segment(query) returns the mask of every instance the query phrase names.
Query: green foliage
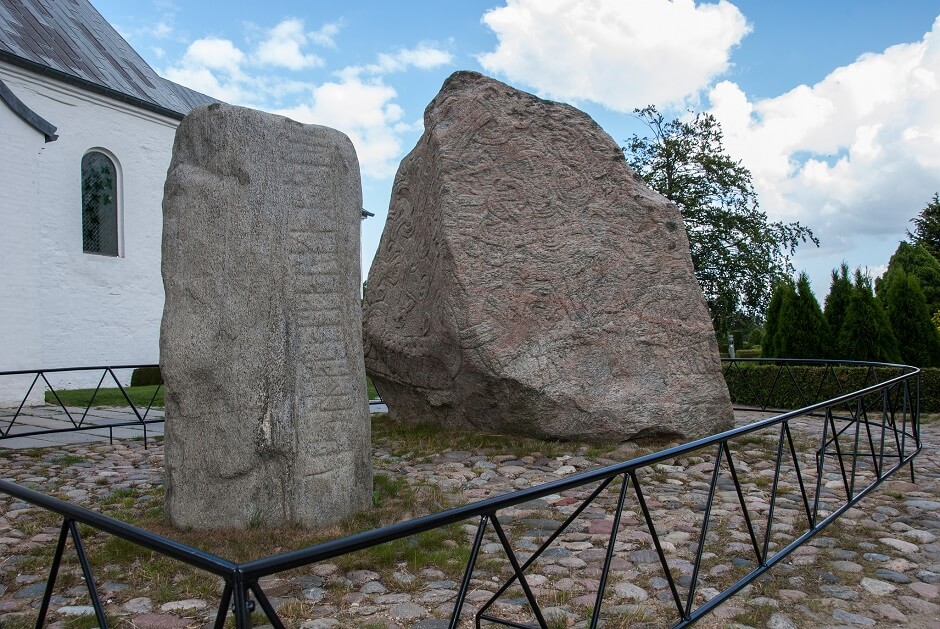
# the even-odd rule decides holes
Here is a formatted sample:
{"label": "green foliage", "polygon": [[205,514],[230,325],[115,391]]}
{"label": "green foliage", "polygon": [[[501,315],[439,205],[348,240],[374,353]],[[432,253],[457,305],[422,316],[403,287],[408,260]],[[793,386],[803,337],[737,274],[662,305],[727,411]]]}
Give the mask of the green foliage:
{"label": "green foliage", "polygon": [[132,387],[141,386],[145,386],[163,384],[162,374],[158,365],[154,367],[145,367],[134,369],[132,373],[130,384]]}
{"label": "green foliage", "polygon": [[876,300],[872,291],[870,278],[863,276],[860,270],[856,270],[854,286],[846,311],[846,315],[837,340],[836,353],[838,359],[889,362],[900,362],[901,359],[896,338],[882,304]]}
{"label": "green foliage", "polygon": [[755,348],[760,349],[763,343],[764,335],[764,329],[760,326],[756,326],[751,329],[745,341],[743,349],[750,349]]}
{"label": "green foliage", "polygon": [[914,243],[923,247],[936,258],[940,260],[940,193],[935,193],[926,207],[922,210],[917,218],[911,219],[915,226],[915,233],[907,232]]}
{"label": "green foliage", "polygon": [[901,359],[906,364],[925,367],[935,367],[940,365],[940,336],[933,324],[925,297],[915,276],[908,274],[899,266],[885,274],[879,295],[898,341]]}
{"label": "green foliage", "polygon": [[[940,310],[940,262],[924,247],[920,245],[901,242],[889,261],[887,274],[898,267],[902,267],[907,274],[917,277],[927,302],[930,313]],[[876,289],[880,292],[883,279],[876,280]]]}
{"label": "green foliage", "polygon": [[808,278],[804,272],[800,274],[795,290],[791,284],[789,289],[784,292],[780,310],[777,316],[777,329],[774,334],[775,344],[774,350],[777,357],[798,358],[819,358],[829,355],[829,330],[821,309],[811,289]]}
{"label": "green foliage", "polygon": [[852,293],[853,287],[848,274],[849,269],[847,263],[843,262],[838,270],[833,269],[830,289],[825,301],[824,313],[832,338],[835,342],[839,337]]}
{"label": "green foliage", "polygon": [[785,278],[777,282],[768,306],[766,316],[764,339],[762,347],[764,357],[779,357],[781,351],[779,334],[780,330],[780,315],[785,302],[794,300],[796,296],[795,288],[790,278]]}
{"label": "green foliage", "polygon": [[[867,367],[837,367],[829,373],[823,366],[791,366],[788,372],[781,373],[775,365],[738,363],[731,369],[725,368],[725,378],[733,403],[739,405],[758,405],[765,402],[769,408],[785,409],[797,408],[828,399],[901,375],[903,370],[890,368],[877,368],[871,374]],[[920,371],[920,408],[922,412],[940,412],[940,368],[927,368]],[[880,396],[872,396],[873,400],[865,399],[876,404],[876,410],[881,411]],[[904,399],[898,395],[893,401],[899,403]]]}
{"label": "green foliage", "polygon": [[769,294],[776,281],[791,274],[793,269],[790,259],[797,245],[808,240],[818,244],[810,229],[797,223],[769,222],[766,214],[759,211],[750,171],[725,153],[720,125],[712,115],[699,113],[689,122],[678,120],[667,122],[653,105],[634,111],[652,132],[652,137],[631,136],[624,148],[629,165],[652,187],[677,205],[685,222],[695,272],[710,310],[716,333],[721,340],[737,326],[735,320],[741,316],[757,318],[766,310]]}
{"label": "green foliage", "polygon": [[[735,364],[732,369],[725,369],[725,378],[733,404],[741,405],[765,405],[770,408],[787,409],[803,407],[838,396],[847,391],[857,390],[877,381],[871,378],[865,379],[869,371],[864,367],[838,367],[828,374],[825,367],[794,365],[783,371],[773,364],[744,364]],[[901,374],[901,370],[894,370],[889,374],[881,374],[881,380]]]}

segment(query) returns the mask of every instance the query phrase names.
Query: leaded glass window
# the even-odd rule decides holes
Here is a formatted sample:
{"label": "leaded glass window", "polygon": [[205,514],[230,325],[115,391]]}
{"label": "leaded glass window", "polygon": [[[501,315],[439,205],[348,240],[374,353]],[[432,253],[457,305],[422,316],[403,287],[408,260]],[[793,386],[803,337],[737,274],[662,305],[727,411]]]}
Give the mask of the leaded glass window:
{"label": "leaded glass window", "polygon": [[114,163],[106,154],[93,150],[84,156],[81,163],[82,181],[82,236],[84,252],[113,256],[118,256],[117,185],[117,175]]}

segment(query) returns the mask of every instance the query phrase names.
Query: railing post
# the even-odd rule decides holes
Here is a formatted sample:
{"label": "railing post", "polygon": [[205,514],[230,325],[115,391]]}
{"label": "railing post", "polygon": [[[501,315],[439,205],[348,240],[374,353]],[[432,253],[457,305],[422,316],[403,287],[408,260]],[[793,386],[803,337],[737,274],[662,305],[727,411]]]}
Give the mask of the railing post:
{"label": "railing post", "polygon": [[236,570],[234,574],[233,591],[234,617],[235,617],[236,629],[250,629],[252,625],[251,620],[252,605],[247,595],[248,588],[241,570]]}

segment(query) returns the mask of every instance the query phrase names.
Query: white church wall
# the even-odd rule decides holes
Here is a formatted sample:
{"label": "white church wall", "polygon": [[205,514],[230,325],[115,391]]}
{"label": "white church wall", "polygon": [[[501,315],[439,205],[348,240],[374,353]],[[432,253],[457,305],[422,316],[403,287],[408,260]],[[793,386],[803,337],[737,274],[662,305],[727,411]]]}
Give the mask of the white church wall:
{"label": "white church wall", "polygon": [[[16,146],[2,152],[3,223],[12,226],[3,236],[0,319],[0,370],[119,364],[156,363],[163,294],[160,266],[163,185],[170,160],[177,121],[0,63],[0,77],[27,106],[58,127],[58,140],[44,145],[42,136],[0,105],[4,135],[9,131]],[[81,159],[89,149],[102,149],[114,158],[118,169],[119,256],[113,257],[82,252]],[[57,379],[62,386],[94,386],[101,374]]]}

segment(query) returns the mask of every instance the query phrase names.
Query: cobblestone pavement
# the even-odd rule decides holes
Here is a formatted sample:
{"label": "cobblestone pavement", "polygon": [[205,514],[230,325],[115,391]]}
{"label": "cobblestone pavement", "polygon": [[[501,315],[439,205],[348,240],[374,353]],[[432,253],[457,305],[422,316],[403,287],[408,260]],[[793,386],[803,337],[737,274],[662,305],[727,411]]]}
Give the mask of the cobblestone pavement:
{"label": "cobblestone pavement", "polygon": [[[700,622],[700,627],[940,627],[940,420],[922,427],[924,450],[917,461],[915,483],[904,469],[814,539]],[[441,628],[457,593],[459,572],[430,564],[410,569],[407,562],[349,570],[337,560],[262,581],[263,588],[293,625],[305,628],[352,627]],[[45,449],[0,452],[0,476],[90,507],[117,500],[140,509],[159,499],[162,480],[162,447],[144,448],[140,441],[121,441],[114,444],[79,444]],[[450,450],[415,458],[378,443],[374,445],[375,472],[412,488],[433,488],[453,503],[468,502],[530,486],[640,453],[631,443],[603,456],[584,446],[546,457]],[[552,627],[584,627],[593,604],[619,489],[615,484],[597,499],[526,573]],[[605,627],[668,627],[676,621],[676,606],[632,493],[628,493],[605,602]],[[0,495],[0,627],[31,627],[44,587],[49,557],[59,526],[32,506]],[[715,453],[704,452],[657,466],[642,477],[643,489],[683,598],[687,590]],[[98,584],[114,626],[145,628],[203,627],[213,618],[222,582],[198,589],[162,561],[146,587],[108,571]],[[752,546],[734,488],[723,473],[712,511],[697,599],[703,602],[754,565]],[[582,492],[566,492],[499,512],[516,549],[524,559],[579,503]],[[776,432],[744,439],[732,448],[750,511],[756,522],[767,515],[776,449]],[[94,626],[73,619],[92,610],[73,554],[62,571],[49,618],[53,627]],[[770,550],[780,547],[802,531],[806,518],[792,469],[781,477]],[[489,598],[507,573],[506,560],[494,535],[487,536],[467,601],[464,618]],[[500,616],[532,621],[522,591],[512,587],[491,609]],[[820,501],[834,505],[843,482],[837,465],[827,466]],[[117,562],[124,546],[104,544],[94,551],[111,553],[104,561]],[[814,433],[810,422],[794,422],[795,439],[802,428],[809,439]],[[476,527],[468,524],[456,531],[468,544]],[[858,487],[871,476],[860,460]],[[442,539],[441,549],[459,545],[452,539]],[[739,415],[739,424],[752,420],[754,416]]]}

